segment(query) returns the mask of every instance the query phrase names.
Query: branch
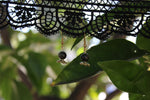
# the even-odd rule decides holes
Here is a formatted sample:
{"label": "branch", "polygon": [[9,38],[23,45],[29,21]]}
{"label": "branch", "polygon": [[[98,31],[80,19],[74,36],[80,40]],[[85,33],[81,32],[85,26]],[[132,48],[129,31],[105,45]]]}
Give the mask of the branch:
{"label": "branch", "polygon": [[113,100],[111,99],[117,95],[117,94],[121,93],[121,91],[117,89],[118,90],[116,90],[110,94],[109,94],[105,100]]}
{"label": "branch", "polygon": [[83,100],[88,90],[92,85],[93,84],[95,83],[99,76],[100,75],[96,75],[96,76],[90,78],[82,81],[78,84],[70,96],[67,100]]}
{"label": "branch", "polygon": [[10,41],[10,35],[7,29],[9,27],[6,27],[0,30],[0,31],[3,44],[12,48]]}
{"label": "branch", "polygon": [[37,92],[35,91],[34,90],[32,84],[28,78],[27,75],[25,75],[18,67],[18,73],[23,83],[24,83],[31,93],[34,99],[34,100],[38,100],[38,96],[39,97]]}
{"label": "branch", "polygon": [[31,82],[30,82],[25,74],[18,68],[18,72],[20,77],[21,77],[23,83],[27,86],[29,90],[32,90],[32,86]]}

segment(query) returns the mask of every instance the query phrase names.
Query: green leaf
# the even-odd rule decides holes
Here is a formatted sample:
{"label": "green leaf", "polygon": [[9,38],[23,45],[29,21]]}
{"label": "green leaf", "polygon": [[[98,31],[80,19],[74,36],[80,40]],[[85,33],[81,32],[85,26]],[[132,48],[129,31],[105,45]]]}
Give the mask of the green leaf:
{"label": "green leaf", "polygon": [[45,69],[48,64],[47,60],[45,56],[41,54],[33,52],[29,52],[28,57],[28,59],[26,59],[23,57],[16,54],[13,55],[13,57],[17,59],[24,67],[25,65],[26,70],[27,68],[28,75],[33,84],[35,85],[39,92],[41,90],[43,77],[45,73]]}
{"label": "green leaf", "polygon": [[4,45],[0,45],[0,51],[3,50],[13,50],[8,46]]}
{"label": "green leaf", "polygon": [[29,91],[29,90],[23,83],[19,82],[15,82],[15,86],[16,85],[14,88],[16,89],[13,89],[12,97],[11,100],[33,100],[31,93],[31,91]]}
{"label": "green leaf", "polygon": [[[146,31],[144,30],[147,29],[145,30],[149,30],[149,26],[148,28],[150,21],[150,19],[147,20],[147,21],[143,26],[140,31],[141,33],[138,34],[136,42],[137,46],[142,49],[146,50],[150,52],[150,47],[149,42],[150,44],[150,39],[143,36],[144,35],[150,36],[148,35],[150,34]],[[143,35],[142,36],[142,34],[143,34]]]}
{"label": "green leaf", "polygon": [[41,89],[42,85],[42,79],[44,75],[46,66],[48,65],[47,61],[44,56],[38,53],[31,52],[29,53],[28,62],[28,66],[26,66],[28,73],[29,77],[30,77],[32,82],[36,85],[39,90]]}
{"label": "green leaf", "polygon": [[136,43],[138,47],[144,50],[146,50],[150,52],[150,46],[149,42],[150,44],[150,39],[146,38],[143,36],[139,34],[137,38],[137,39]]}
{"label": "green leaf", "polygon": [[150,100],[150,95],[149,94],[145,95],[135,94],[131,94],[130,92],[129,96],[129,100]]}
{"label": "green leaf", "polygon": [[3,80],[0,84],[0,89],[2,92],[2,97],[6,100],[13,100],[11,99],[12,89],[12,83],[10,79],[7,79]]}
{"label": "green leaf", "polygon": [[119,40],[113,40],[102,44],[97,46],[93,47],[89,50],[86,52],[89,54],[90,60],[89,58],[90,67],[81,66],[79,63],[81,62],[80,56],[79,56],[75,59],[67,66],[63,69],[63,71],[59,74],[57,78],[54,82],[53,84],[61,84],[75,82],[80,80],[91,76],[97,73],[102,70],[97,64],[97,62],[101,61],[118,60],[129,60],[138,59],[136,58],[140,57],[145,54],[145,51],[140,50],[136,45],[126,40],[122,39],[117,39]]}
{"label": "green leaf", "polygon": [[12,87],[13,85],[12,84],[14,79],[15,79],[17,71],[16,70],[16,64],[15,64],[10,60],[13,60],[9,57],[4,57],[0,63],[0,86],[1,96],[6,100],[13,100],[11,99],[12,91],[13,88]]}
{"label": "green leaf", "polygon": [[143,69],[144,68],[140,66],[130,62],[126,61],[106,61],[102,62],[99,62],[100,67],[106,72],[112,81],[116,86],[117,87],[121,90],[128,92],[135,93],[145,94],[149,92],[150,92],[150,86],[149,88],[150,81],[150,77],[149,79],[150,73],[150,72],[147,71]]}

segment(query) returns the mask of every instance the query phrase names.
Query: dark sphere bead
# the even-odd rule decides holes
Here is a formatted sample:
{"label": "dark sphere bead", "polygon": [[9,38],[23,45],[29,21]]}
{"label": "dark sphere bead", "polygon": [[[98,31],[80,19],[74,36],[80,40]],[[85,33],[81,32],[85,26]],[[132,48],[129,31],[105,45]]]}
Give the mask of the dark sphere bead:
{"label": "dark sphere bead", "polygon": [[81,60],[84,61],[88,61],[89,59],[89,57],[87,53],[83,53],[82,55],[81,53]]}
{"label": "dark sphere bead", "polygon": [[64,51],[61,51],[61,53],[60,51],[58,55],[60,59],[65,59],[67,55],[66,54]]}

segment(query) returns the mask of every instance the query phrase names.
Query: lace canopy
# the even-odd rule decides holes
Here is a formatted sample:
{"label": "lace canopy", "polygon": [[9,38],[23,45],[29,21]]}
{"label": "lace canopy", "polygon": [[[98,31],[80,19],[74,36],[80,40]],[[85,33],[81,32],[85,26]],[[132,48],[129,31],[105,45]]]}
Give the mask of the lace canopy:
{"label": "lace canopy", "polygon": [[58,31],[62,31],[66,35],[74,37],[81,36],[85,34],[96,37],[100,39],[107,39],[112,33],[116,33],[128,35],[135,36],[139,33],[145,36],[146,37],[150,38],[150,30],[148,29],[150,26],[149,17],[150,19],[150,1],[146,0],[0,0],[0,28],[2,28],[8,25],[12,26],[14,28],[22,28],[31,26],[35,26],[40,32],[46,35],[52,35],[58,33]]}

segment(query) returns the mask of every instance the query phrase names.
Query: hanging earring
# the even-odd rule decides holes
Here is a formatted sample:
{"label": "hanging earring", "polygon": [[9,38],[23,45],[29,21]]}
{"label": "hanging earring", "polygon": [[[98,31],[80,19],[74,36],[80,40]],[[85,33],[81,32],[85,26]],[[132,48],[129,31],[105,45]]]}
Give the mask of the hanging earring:
{"label": "hanging earring", "polygon": [[89,57],[87,53],[86,52],[86,47],[87,47],[86,43],[85,34],[84,35],[84,53],[81,54],[81,58],[82,62],[81,60],[80,65],[89,66],[91,65],[88,63]]}
{"label": "hanging earring", "polygon": [[68,63],[64,60],[67,56],[67,55],[64,51],[64,46],[63,48],[64,43],[63,34],[61,31],[61,38],[62,36],[61,41],[61,47],[62,51],[59,52],[58,57],[61,59],[57,61],[59,63],[66,64]]}

